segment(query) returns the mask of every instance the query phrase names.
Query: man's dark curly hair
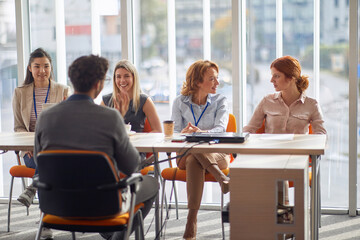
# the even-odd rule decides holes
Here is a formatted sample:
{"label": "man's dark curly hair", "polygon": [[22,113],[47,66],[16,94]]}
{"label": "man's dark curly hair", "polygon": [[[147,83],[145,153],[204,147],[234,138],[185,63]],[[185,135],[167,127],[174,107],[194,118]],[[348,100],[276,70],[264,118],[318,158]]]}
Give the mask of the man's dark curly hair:
{"label": "man's dark curly hair", "polygon": [[93,55],[83,56],[76,59],[70,66],[68,72],[69,78],[73,85],[74,89],[78,92],[85,93],[89,91],[98,81],[105,80],[105,76],[107,72],[109,65],[108,60],[102,57]]}

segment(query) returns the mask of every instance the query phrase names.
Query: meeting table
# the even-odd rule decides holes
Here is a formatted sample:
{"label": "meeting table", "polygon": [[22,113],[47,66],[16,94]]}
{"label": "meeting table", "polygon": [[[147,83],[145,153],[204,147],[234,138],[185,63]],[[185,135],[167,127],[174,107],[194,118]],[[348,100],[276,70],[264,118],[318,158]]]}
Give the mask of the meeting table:
{"label": "meeting table", "polygon": [[[311,217],[310,221],[311,225],[311,239],[318,239],[319,234],[318,230],[320,225],[320,212],[321,208],[320,199],[320,185],[319,181],[320,175],[320,163],[321,155],[324,155],[326,146],[327,139],[326,135],[309,135],[303,134],[287,135],[253,134],[243,143],[221,143],[215,144],[190,142],[171,142],[171,139],[165,138],[163,133],[137,133],[129,136],[132,143],[139,152],[153,152],[155,157],[155,177],[159,179],[158,153],[162,152],[166,153],[186,151],[194,153],[205,153],[212,152],[246,154],[269,154],[306,155],[310,155],[312,170],[311,193],[310,191],[311,199],[310,205]],[[32,151],[34,146],[34,133],[24,133],[0,132],[0,153],[11,151]],[[160,230],[159,196],[156,197],[155,204],[155,225],[156,239],[160,238]]]}

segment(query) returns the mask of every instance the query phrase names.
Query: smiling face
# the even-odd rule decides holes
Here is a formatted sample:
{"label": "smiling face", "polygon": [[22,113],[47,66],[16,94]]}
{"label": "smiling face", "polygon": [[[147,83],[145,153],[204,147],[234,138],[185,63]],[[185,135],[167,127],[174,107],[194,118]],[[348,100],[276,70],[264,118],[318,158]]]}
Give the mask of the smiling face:
{"label": "smiling face", "polygon": [[51,72],[51,64],[48,58],[46,57],[43,57],[39,58],[34,58],[29,67],[28,67],[34,79],[35,83],[35,84],[49,81]]}
{"label": "smiling face", "polygon": [[206,94],[210,94],[208,93],[214,94],[216,93],[217,87],[219,84],[218,77],[218,73],[215,68],[211,67],[212,68],[208,68],[205,73],[203,78],[203,82],[199,83],[198,82],[199,91],[200,91]]}
{"label": "smiling face", "polygon": [[118,68],[115,72],[115,81],[116,85],[121,91],[125,91],[129,93],[131,92],[133,87],[134,81],[132,73],[128,71],[124,68]]}
{"label": "smiling face", "polygon": [[292,82],[292,78],[289,78],[285,76],[285,74],[279,71],[274,67],[271,68],[271,73],[272,77],[270,82],[273,83],[274,87],[276,91],[282,91],[286,90],[290,88],[292,84],[295,84],[293,80]]}

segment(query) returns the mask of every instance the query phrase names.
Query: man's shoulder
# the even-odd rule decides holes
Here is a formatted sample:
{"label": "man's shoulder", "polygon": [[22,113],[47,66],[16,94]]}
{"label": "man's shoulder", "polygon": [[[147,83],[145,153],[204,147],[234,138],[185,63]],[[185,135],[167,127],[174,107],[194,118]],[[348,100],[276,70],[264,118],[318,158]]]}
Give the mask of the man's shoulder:
{"label": "man's shoulder", "polygon": [[114,109],[95,104],[90,102],[82,101],[73,101],[64,101],[59,103],[54,106],[47,109],[41,113],[38,119],[42,124],[46,122],[47,124],[49,119],[59,118],[69,120],[76,118],[76,122],[79,121],[84,123],[91,119],[90,122],[95,120],[101,125],[111,126],[118,123],[122,121],[121,116],[118,111]]}
{"label": "man's shoulder", "polygon": [[91,111],[90,111],[94,116],[95,117],[101,118],[101,121],[108,122],[119,121],[121,118],[119,111],[113,108],[108,107],[95,104],[92,104]]}

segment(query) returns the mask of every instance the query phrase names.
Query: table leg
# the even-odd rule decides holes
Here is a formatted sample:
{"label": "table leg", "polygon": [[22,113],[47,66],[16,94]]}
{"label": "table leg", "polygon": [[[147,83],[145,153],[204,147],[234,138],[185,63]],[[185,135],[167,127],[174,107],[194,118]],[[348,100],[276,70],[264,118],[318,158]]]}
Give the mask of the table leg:
{"label": "table leg", "polygon": [[320,194],[319,171],[320,162],[316,155],[311,155],[312,163],[312,171],[311,192],[311,239],[313,240],[317,240],[318,238],[318,233],[320,218],[320,211],[321,207],[320,198]]}
{"label": "table leg", "polygon": [[[160,223],[159,206],[159,190],[155,198],[155,212],[154,210],[155,218],[155,240],[160,239]],[[157,179],[159,179],[159,168],[158,157],[158,153],[153,152],[154,158],[154,177]]]}

